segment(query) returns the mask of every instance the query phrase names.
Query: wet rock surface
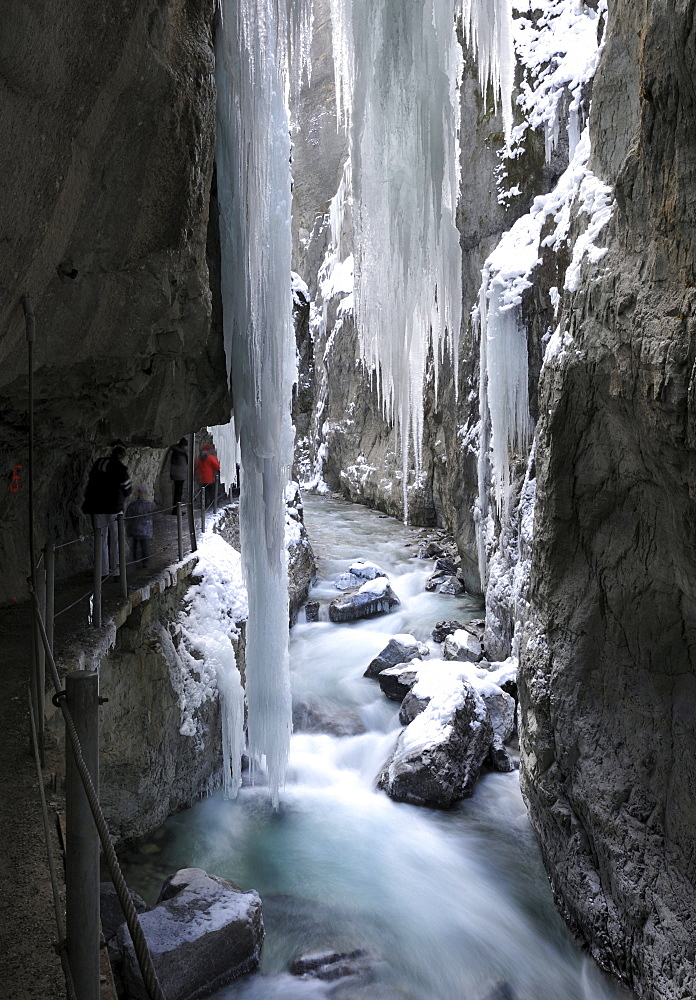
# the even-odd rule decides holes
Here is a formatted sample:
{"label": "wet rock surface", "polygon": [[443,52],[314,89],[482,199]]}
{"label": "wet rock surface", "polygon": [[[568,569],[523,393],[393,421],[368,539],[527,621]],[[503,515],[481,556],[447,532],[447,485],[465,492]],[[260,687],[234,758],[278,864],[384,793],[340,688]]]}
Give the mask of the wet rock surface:
{"label": "wet rock surface", "polygon": [[[181,869],[164,883],[157,905],[140,915],[140,921],[162,989],[168,1000],[194,1000],[210,993],[255,968],[258,964],[264,933],[260,898],[255,891],[244,892],[233,884],[199,869]],[[124,925],[116,935],[121,954],[121,975],[130,996],[136,1000],[148,1000],[149,995],[144,985],[128,930]]]}
{"label": "wet rock surface", "polygon": [[378,785],[393,799],[418,805],[428,805],[447,809],[459,800],[471,794],[474,784],[490,748],[493,732],[483,701],[474,687],[466,681],[460,681],[459,696],[446,714],[446,726],[440,704],[430,719],[428,708],[436,703],[431,699],[408,727],[400,734],[395,749],[378,777]]}
{"label": "wet rock surface", "polygon": [[321,732],[337,736],[350,736],[365,732],[365,726],[357,714],[348,712],[343,708],[337,708],[332,712],[325,702],[320,702],[316,700],[305,700],[297,702],[293,705],[292,718],[294,731],[314,733]]}
{"label": "wet rock surface", "polygon": [[389,667],[407,663],[416,658],[423,658],[429,656],[429,649],[425,644],[421,643],[409,634],[400,634],[393,637],[382,651],[370,663],[364,672],[365,677],[376,677],[383,670]]}
{"label": "wet rock surface", "polygon": [[594,86],[591,122],[594,170],[613,187],[617,204],[603,244],[610,247],[599,268],[586,267],[563,319],[574,345],[543,372],[540,394],[537,459],[538,489],[531,582],[531,616],[522,638],[520,679],[522,787],[561,911],[598,960],[652,1000],[672,1000],[696,994],[693,948],[696,933],[696,788],[691,777],[696,750],[696,672],[693,655],[696,529],[693,476],[696,298],[694,294],[696,119],[692,82],[696,70],[692,9],[651,2],[640,8],[626,0],[611,5],[609,35]]}
{"label": "wet rock surface", "polygon": [[417,678],[417,663],[410,667],[406,664],[399,664],[393,667],[388,667],[378,673],[377,679],[385,696],[391,700],[402,702]]}
{"label": "wet rock surface", "polygon": [[332,622],[339,623],[352,621],[389,613],[392,609],[401,603],[384,576],[373,580],[369,580],[356,591],[348,593],[343,597],[329,602],[329,617]]}
{"label": "wet rock surface", "polygon": [[481,660],[483,656],[483,650],[480,640],[469,631],[462,629],[449,634],[444,640],[443,657],[448,660],[459,661],[466,661],[475,663]]}
{"label": "wet rock surface", "polygon": [[364,949],[356,949],[347,953],[327,952],[299,957],[293,961],[290,967],[291,973],[302,978],[311,979],[316,979],[329,982],[346,977],[359,975],[364,976],[371,968],[370,956]]}

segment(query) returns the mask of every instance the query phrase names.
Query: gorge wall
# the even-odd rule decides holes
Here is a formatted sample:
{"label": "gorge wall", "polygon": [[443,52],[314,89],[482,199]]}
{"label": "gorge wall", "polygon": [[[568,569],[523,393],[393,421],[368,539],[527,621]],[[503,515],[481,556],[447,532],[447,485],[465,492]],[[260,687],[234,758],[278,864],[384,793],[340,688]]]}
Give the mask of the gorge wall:
{"label": "gorge wall", "polygon": [[694,265],[696,137],[694,91],[696,5],[655,2],[639,7],[619,0],[609,5],[609,35],[594,88],[591,127],[594,170],[613,187],[617,204],[608,233],[609,253],[564,303],[564,324],[574,343],[544,370],[541,382],[537,450],[538,494],[530,592],[531,607],[521,654],[523,787],[561,909],[604,965],[627,977],[641,996],[671,1000],[693,996],[696,895],[696,797],[690,775],[696,749],[694,510]]}
{"label": "gorge wall", "polygon": [[[35,467],[37,544],[78,536],[88,526],[79,509],[90,462],[118,437],[130,445],[163,447],[190,431],[229,419],[229,401],[221,332],[211,321],[211,293],[206,252],[214,149],[213,0],[194,0],[190,3],[116,1],[88,10],[67,5],[5,4],[0,52],[0,119],[4,187],[0,224],[0,526],[0,602],[22,597],[28,572],[27,514],[28,402],[27,350],[21,298],[29,295],[36,315],[35,372]],[[10,490],[12,471],[19,472],[18,493]]]}

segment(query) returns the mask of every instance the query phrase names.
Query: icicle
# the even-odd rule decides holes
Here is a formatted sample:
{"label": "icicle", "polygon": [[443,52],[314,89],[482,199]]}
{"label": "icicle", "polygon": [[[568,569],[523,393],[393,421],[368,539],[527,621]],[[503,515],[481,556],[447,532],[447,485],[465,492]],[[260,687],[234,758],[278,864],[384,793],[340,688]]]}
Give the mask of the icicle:
{"label": "icicle", "polygon": [[[520,319],[518,304],[504,302],[513,282],[506,275],[492,274],[487,264],[484,269],[479,301],[481,354],[481,389],[490,418],[493,484],[498,512],[506,512],[509,498],[511,454],[526,453],[533,431],[528,402],[528,363],[526,330]],[[483,488],[480,474],[479,491]]]}
{"label": "icicle", "polygon": [[[355,313],[362,358],[378,375],[378,391],[386,419],[396,424],[402,449],[404,505],[407,512],[409,452],[413,446],[416,472],[419,476],[423,414],[423,381],[426,359],[431,342],[437,370],[446,339],[456,367],[461,319],[461,254],[456,219],[459,185],[458,130],[462,53],[455,34],[455,0],[419,0],[406,4],[399,0],[332,0],[336,85],[340,114],[350,123],[350,157],[353,190],[352,209],[356,278]],[[334,247],[340,246],[341,210],[349,198],[345,189],[351,177],[346,175],[331,210]]]}
{"label": "icicle", "polygon": [[506,144],[510,142],[512,131],[512,95],[515,61],[512,37],[512,0],[463,0],[463,15],[466,38],[478,55],[479,79],[485,109],[488,86],[492,87],[496,112],[500,101]]}
{"label": "icicle", "polygon": [[241,461],[240,535],[249,602],[246,656],[246,692],[248,707],[248,743],[250,755],[266,765],[273,802],[277,805],[287,763],[291,726],[291,704],[287,647],[288,601],[283,494],[292,460],[291,392],[295,374],[295,348],[291,317],[290,144],[285,100],[291,76],[295,77],[308,50],[309,3],[299,2],[290,7],[270,0],[222,0],[220,29],[217,33],[218,140],[216,153],[221,229],[223,315],[227,358],[232,376],[236,432],[239,437]]}
{"label": "icicle", "polygon": [[228,424],[211,426],[207,429],[212,435],[220,465],[220,479],[227,490],[237,485],[238,469],[241,459],[233,415]]}

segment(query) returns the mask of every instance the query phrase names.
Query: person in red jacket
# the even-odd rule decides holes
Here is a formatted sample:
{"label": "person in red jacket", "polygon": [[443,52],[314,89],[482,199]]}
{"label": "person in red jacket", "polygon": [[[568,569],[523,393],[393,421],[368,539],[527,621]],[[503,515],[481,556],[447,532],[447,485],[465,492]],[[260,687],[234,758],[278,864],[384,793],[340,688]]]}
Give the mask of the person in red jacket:
{"label": "person in red jacket", "polygon": [[212,449],[210,445],[202,445],[199,454],[195,461],[195,474],[197,483],[205,489],[206,507],[210,506],[214,499],[217,486],[217,475],[220,469],[220,463],[217,457],[212,453]]}

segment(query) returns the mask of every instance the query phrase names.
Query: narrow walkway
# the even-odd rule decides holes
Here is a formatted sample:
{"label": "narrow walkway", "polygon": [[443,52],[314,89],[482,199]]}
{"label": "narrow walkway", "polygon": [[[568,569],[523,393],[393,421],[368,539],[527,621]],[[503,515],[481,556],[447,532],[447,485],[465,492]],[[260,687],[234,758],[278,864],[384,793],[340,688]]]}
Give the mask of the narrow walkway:
{"label": "narrow walkway", "polygon": [[[29,715],[27,694],[30,677],[31,615],[29,602],[0,609],[0,647],[3,656],[0,671],[0,802],[0,996],[18,1000],[65,1000],[67,994],[60,960],[54,948],[57,934],[35,763],[29,744]],[[164,588],[172,579],[171,568],[178,567],[181,573],[190,573],[195,559],[189,552],[188,530],[184,527],[184,561],[178,564],[177,521],[172,515],[157,515],[149,569],[129,567],[127,599],[121,598],[117,581],[105,581],[102,605],[103,629],[94,629],[88,622],[89,600],[77,600],[91,591],[91,572],[81,573],[56,583],[56,613],[69,608],[56,618],[54,643],[58,660],[69,659],[79,651],[88,656],[108,644],[114,621],[127,614],[129,606],[146,598],[152,588]],[[57,816],[64,811],[63,790],[64,762],[48,729],[43,784],[50,813],[53,848],[62,891],[63,870]],[[102,1000],[112,996],[103,989]],[[197,535],[200,531],[200,514],[197,519]]]}

